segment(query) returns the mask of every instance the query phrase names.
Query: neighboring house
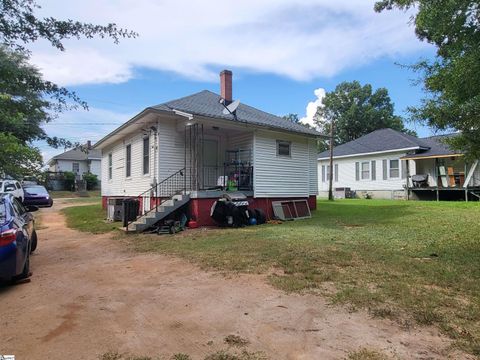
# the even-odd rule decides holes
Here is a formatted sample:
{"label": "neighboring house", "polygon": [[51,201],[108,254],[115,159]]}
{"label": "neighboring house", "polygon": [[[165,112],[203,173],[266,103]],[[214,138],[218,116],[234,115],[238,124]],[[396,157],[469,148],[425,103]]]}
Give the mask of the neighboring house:
{"label": "neighboring house", "polygon": [[75,148],[64,152],[55,156],[48,161],[49,171],[57,173],[62,172],[72,172],[76,174],[79,179],[85,173],[91,173],[97,175],[98,179],[101,180],[101,151],[93,149],[92,148],[90,141],[88,141],[84,148]]}
{"label": "neighboring house", "polygon": [[223,70],[220,75],[221,83],[221,95],[205,90],[189,96],[147,108],[95,144],[94,148],[102,151],[102,194],[105,207],[108,199],[140,196],[143,210],[148,211],[159,198],[170,198],[176,193],[187,194],[190,214],[200,225],[213,225],[209,210],[213,202],[223,195],[224,191],[218,190],[218,186],[228,185],[231,190],[237,189],[247,196],[252,207],[262,208],[272,217],[271,201],[278,199],[307,199],[311,208],[315,210],[318,181],[316,142],[320,134],[314,130],[243,104],[232,114],[226,111],[222,101],[227,105],[232,103],[232,72]]}
{"label": "neighboring house", "polygon": [[[418,138],[390,129],[381,129],[334,148],[333,159],[333,188],[337,190],[337,196],[341,196],[346,188],[356,192],[357,196],[363,197],[367,194],[375,198],[456,199],[477,199],[480,192],[480,167],[477,160],[466,164],[462,154],[451,150],[442,140],[446,136],[436,136],[425,138]],[[325,198],[328,194],[330,166],[329,165],[329,151],[318,154],[319,182],[319,195]]]}

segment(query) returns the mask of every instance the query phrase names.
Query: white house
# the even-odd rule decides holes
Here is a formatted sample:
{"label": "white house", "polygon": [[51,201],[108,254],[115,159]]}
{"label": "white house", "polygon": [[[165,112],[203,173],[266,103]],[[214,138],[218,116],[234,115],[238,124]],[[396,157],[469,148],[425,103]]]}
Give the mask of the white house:
{"label": "white house", "polygon": [[[425,138],[418,138],[390,129],[380,129],[362,137],[334,148],[333,165],[333,188],[337,190],[337,196],[343,196],[346,190],[350,190],[360,197],[367,195],[377,198],[454,199],[477,199],[480,192],[480,167],[477,160],[467,164],[463,158],[463,154],[451,150],[442,140],[446,136],[437,136]],[[330,169],[329,164],[329,151],[318,154],[319,188],[319,196],[324,197],[328,196],[329,178]]]}
{"label": "white house", "polygon": [[49,171],[54,172],[66,172],[66,171],[75,173],[79,178],[85,173],[91,173],[97,176],[100,181],[101,177],[101,152],[92,148],[90,141],[83,147],[81,148],[75,148],[64,152],[53,157],[48,161]]}
{"label": "white house", "polygon": [[189,96],[147,108],[99,141],[94,147],[102,152],[102,198],[105,207],[109,199],[135,197],[139,198],[145,211],[149,211],[152,206],[179,193],[187,195],[190,215],[201,225],[213,224],[209,214],[212,203],[229,190],[238,190],[245,194],[252,205],[263,209],[268,216],[272,216],[272,199],[307,199],[312,210],[316,207],[317,184],[317,161],[316,142],[319,135],[316,131],[241,103],[236,110],[230,112],[224,107],[232,103],[232,72],[223,70],[220,75],[221,85],[221,95],[205,90]]}

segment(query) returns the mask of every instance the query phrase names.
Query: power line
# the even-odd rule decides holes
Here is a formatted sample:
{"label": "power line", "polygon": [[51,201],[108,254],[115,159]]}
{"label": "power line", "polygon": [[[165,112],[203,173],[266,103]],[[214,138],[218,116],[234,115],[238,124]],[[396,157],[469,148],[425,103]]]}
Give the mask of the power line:
{"label": "power line", "polygon": [[71,122],[52,122],[45,124],[46,126],[51,125],[92,125],[116,125],[118,126],[123,124],[121,123],[103,123],[93,122],[89,123],[83,122],[75,122],[77,123]]}

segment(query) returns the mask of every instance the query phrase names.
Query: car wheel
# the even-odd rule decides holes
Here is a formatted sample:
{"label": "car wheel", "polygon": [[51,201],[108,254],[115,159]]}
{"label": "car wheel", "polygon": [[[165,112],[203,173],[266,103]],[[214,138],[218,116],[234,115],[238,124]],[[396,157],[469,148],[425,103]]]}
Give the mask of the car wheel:
{"label": "car wheel", "polygon": [[25,279],[29,277],[30,273],[29,263],[30,259],[30,255],[31,254],[27,253],[27,256],[23,271],[22,272],[18,277],[17,279]]}
{"label": "car wheel", "polygon": [[32,234],[31,243],[31,251],[29,252],[33,253],[36,250],[37,246],[37,241],[38,239],[36,231],[34,230]]}

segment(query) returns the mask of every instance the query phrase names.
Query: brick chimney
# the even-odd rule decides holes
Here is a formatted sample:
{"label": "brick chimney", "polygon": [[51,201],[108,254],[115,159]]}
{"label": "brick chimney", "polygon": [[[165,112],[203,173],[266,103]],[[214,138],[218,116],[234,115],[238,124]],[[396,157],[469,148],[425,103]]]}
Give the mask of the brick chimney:
{"label": "brick chimney", "polygon": [[90,150],[92,149],[91,141],[89,139],[87,142],[87,149]]}
{"label": "brick chimney", "polygon": [[233,100],[232,95],[232,71],[228,70],[224,70],[220,72],[220,93],[222,98],[225,99],[226,105],[230,104]]}

